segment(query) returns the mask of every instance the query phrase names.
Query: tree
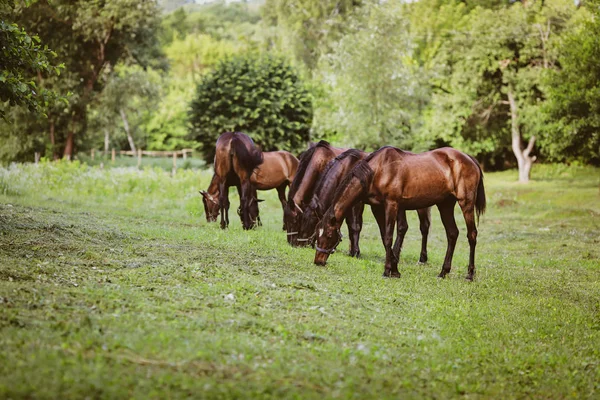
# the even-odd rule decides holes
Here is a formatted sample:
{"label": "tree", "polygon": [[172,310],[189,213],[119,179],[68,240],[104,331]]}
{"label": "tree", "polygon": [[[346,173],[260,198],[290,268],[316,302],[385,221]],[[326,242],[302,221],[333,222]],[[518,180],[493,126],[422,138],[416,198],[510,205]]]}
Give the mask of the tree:
{"label": "tree", "polygon": [[572,4],[565,0],[541,1],[518,3],[498,9],[475,8],[469,15],[466,31],[455,33],[440,52],[437,58],[443,67],[443,78],[442,90],[433,95],[431,106],[427,113],[424,135],[473,153],[481,155],[493,156],[511,148],[516,158],[519,169],[519,181],[528,182],[532,164],[536,158],[533,152],[537,134],[542,128],[538,116],[545,97],[541,80],[542,72],[555,66],[555,54],[552,50],[552,40],[561,33],[574,10]]}
{"label": "tree", "polygon": [[73,155],[77,136],[85,133],[88,106],[96,93],[101,92],[104,85],[105,72],[108,66],[115,66],[120,60],[147,65],[157,58],[156,35],[159,11],[155,2],[151,0],[74,1],[60,0],[42,0],[27,8],[17,7],[14,12],[19,21],[28,31],[36,32],[43,41],[56,51],[59,60],[65,64],[66,68],[60,79],[37,77],[37,83],[64,93],[69,91],[73,93],[68,107],[54,107],[49,111],[46,126],[50,141],[55,149],[59,146],[57,134],[64,140],[62,155],[69,158]]}
{"label": "tree", "polygon": [[31,77],[35,75],[59,75],[64,65],[57,65],[50,61],[56,57],[56,53],[50,50],[47,45],[42,45],[39,37],[35,35],[31,36],[22,28],[16,24],[10,22],[12,10],[16,7],[13,0],[0,0],[0,52],[1,56],[0,61],[0,118],[6,119],[6,106],[24,106],[31,112],[37,114],[43,114],[50,103],[58,98],[64,101],[64,98],[58,97],[56,93],[39,86]]}
{"label": "tree", "polygon": [[421,68],[412,60],[413,42],[408,33],[408,21],[405,17],[403,3],[389,3],[381,5],[366,5],[349,21],[348,32],[333,48],[333,54],[322,56],[318,74],[327,88],[326,93],[330,103],[320,107],[315,114],[314,129],[321,135],[334,138],[345,145],[371,150],[375,150],[384,144],[393,144],[403,147],[409,146],[413,122],[417,118],[420,105],[428,98],[427,88],[421,77]]}
{"label": "tree", "polygon": [[561,44],[558,61],[561,68],[549,74],[547,81],[548,100],[544,107],[547,128],[541,132],[541,146],[550,159],[557,161],[579,161],[600,165],[600,0],[589,0],[584,3],[592,15],[576,25]]}
{"label": "tree", "polygon": [[190,137],[197,141],[206,161],[211,163],[214,159],[216,138],[225,131],[241,131],[249,134],[264,151],[279,150],[301,150],[309,139],[309,131],[312,119],[312,107],[310,94],[294,69],[281,58],[273,57],[261,57],[254,55],[242,55],[219,63],[214,71],[204,76],[197,87],[196,95],[191,107],[189,116],[191,126]]}
{"label": "tree", "polygon": [[278,37],[280,47],[287,50],[298,61],[311,70],[315,68],[321,55],[329,53],[331,45],[340,39],[343,35],[348,17],[366,2],[361,0],[267,0],[262,8],[263,16],[267,24],[277,26],[281,33]]}
{"label": "tree", "polygon": [[120,65],[111,73],[103,92],[96,99],[94,106],[99,112],[94,115],[96,129],[99,129],[106,133],[116,126],[121,126],[125,133],[130,150],[137,151],[134,136],[137,127],[143,124],[143,121],[149,119],[155,109],[158,102],[160,89],[156,72],[150,69],[145,71],[138,66],[130,66]]}

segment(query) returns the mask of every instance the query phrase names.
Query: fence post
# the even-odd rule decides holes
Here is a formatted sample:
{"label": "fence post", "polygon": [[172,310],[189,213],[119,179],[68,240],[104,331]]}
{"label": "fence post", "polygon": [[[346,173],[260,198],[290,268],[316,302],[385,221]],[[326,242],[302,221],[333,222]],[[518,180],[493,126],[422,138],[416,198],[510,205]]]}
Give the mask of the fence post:
{"label": "fence post", "polygon": [[185,161],[187,158],[187,151],[185,150],[182,151],[183,155],[183,160]]}
{"label": "fence post", "polygon": [[139,169],[141,167],[142,159],[142,150],[140,149],[138,149],[138,159],[137,168]]}
{"label": "fence post", "polygon": [[113,148],[112,148],[111,155],[111,160],[114,164],[115,161],[116,155],[115,149]]}
{"label": "fence post", "polygon": [[175,176],[177,169],[177,152],[173,152],[173,164],[172,175]]}
{"label": "fence post", "polygon": [[91,149],[91,160],[93,161],[95,158],[95,149]]}
{"label": "fence post", "polygon": [[40,152],[35,152],[34,157],[36,166],[38,164],[40,159],[40,154],[41,156]]}

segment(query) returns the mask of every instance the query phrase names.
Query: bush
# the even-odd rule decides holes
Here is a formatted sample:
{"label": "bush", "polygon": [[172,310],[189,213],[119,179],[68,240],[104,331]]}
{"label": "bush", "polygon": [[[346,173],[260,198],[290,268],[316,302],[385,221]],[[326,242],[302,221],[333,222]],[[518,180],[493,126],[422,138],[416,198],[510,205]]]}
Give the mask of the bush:
{"label": "bush", "polygon": [[227,131],[243,132],[249,134],[264,151],[281,150],[293,151],[303,149],[309,139],[309,131],[313,115],[310,94],[294,69],[280,58],[251,56],[246,55],[237,57],[221,62],[212,73],[205,76],[198,86],[195,100],[191,103],[190,118],[191,127],[190,136],[198,142],[204,159],[209,163],[213,162],[215,151],[215,142],[220,134]]}

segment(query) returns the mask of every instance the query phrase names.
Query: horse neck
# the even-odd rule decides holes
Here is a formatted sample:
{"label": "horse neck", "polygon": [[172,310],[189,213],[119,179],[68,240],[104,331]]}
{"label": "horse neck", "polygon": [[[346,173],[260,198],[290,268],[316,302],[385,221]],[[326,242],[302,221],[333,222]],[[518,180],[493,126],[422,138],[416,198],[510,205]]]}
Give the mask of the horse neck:
{"label": "horse neck", "polygon": [[208,194],[209,194],[214,197],[218,198],[220,192],[219,191],[219,181],[220,181],[219,177],[215,174],[214,174],[207,190]]}
{"label": "horse neck", "polygon": [[319,172],[315,166],[310,164],[303,176],[301,181],[296,190],[292,199],[296,204],[300,204],[306,197],[310,196],[311,191],[313,190],[319,175],[320,170]]}
{"label": "horse neck", "polygon": [[332,211],[334,214],[337,224],[341,225],[343,217],[351,207],[355,204],[357,200],[363,193],[365,189],[358,178],[354,175],[347,184],[335,193],[335,196],[332,203]]}
{"label": "horse neck", "polygon": [[337,189],[340,183],[348,172],[348,164],[342,161],[333,167],[326,176],[326,179],[320,187],[317,194],[319,201],[319,205],[326,211],[332,203]]}

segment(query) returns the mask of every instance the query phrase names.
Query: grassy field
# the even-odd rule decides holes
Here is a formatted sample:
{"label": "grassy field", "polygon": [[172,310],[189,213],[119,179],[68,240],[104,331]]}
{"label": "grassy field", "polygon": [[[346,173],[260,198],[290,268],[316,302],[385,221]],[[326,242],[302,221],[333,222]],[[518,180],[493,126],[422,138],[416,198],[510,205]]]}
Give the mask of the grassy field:
{"label": "grassy field", "polygon": [[382,279],[384,252],[369,210],[361,240],[362,260],[348,258],[346,238],[324,268],[312,264],[314,250],[289,248],[281,228],[282,214],[275,193],[262,193],[262,228],[245,233],[235,213],[237,199],[232,200],[232,224],[227,232],[206,223],[198,190],[208,186],[210,171],[180,170],[174,178],[161,169],[90,168],[76,162],[17,166],[0,170],[0,398],[414,398],[600,398],[600,170],[591,168],[535,165],[531,185],[516,184],[516,171],[486,174],[488,211],[480,223],[476,281],[465,282],[468,248],[462,216],[456,213],[461,233],[449,278],[437,279],[446,248],[445,233],[434,210],[428,265],[417,265],[420,242],[416,213],[410,212],[409,228],[399,268],[401,279]]}

